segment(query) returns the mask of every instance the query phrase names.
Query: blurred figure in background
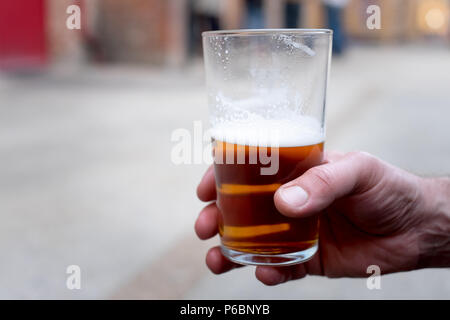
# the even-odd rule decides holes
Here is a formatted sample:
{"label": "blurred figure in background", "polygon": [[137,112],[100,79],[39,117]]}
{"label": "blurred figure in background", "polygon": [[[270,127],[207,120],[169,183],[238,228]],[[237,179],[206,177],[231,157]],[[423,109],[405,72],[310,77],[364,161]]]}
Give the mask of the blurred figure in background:
{"label": "blurred figure in background", "polygon": [[322,0],[325,8],[325,12],[327,24],[327,27],[333,30],[333,53],[338,55],[342,54],[345,48],[347,40],[346,35],[343,24],[343,16],[344,8],[348,5],[348,0]]}
{"label": "blurred figure in background", "polygon": [[220,29],[219,21],[220,9],[220,0],[189,0],[189,13],[190,19],[189,28],[190,32],[189,37],[189,51],[191,55],[200,54],[201,48],[201,33],[205,31],[216,30]]}
{"label": "blurred figure in background", "polygon": [[288,28],[297,28],[301,25],[300,21],[301,13],[301,5],[299,1],[291,0],[286,1],[286,2],[284,6],[284,15],[285,27]]}
{"label": "blurred figure in background", "polygon": [[252,29],[260,29],[265,27],[264,15],[263,8],[263,1],[261,0],[246,0],[246,24],[245,28]]}

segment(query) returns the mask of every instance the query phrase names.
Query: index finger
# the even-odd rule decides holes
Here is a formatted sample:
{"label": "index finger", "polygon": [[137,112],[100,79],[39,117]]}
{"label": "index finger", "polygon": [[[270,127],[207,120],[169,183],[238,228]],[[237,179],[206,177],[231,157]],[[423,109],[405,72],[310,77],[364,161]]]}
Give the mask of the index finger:
{"label": "index finger", "polygon": [[207,201],[211,201],[216,199],[216,193],[215,182],[214,171],[213,166],[210,166],[204,175],[202,179],[197,188],[197,195],[200,200],[207,202]]}

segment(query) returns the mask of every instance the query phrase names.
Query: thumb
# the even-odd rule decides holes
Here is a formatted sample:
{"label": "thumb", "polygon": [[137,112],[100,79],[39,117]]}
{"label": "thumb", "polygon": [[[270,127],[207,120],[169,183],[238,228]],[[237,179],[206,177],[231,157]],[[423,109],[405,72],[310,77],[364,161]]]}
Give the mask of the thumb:
{"label": "thumb", "polygon": [[277,209],[283,214],[290,217],[304,217],[319,213],[330,205],[338,198],[358,192],[362,192],[371,188],[374,184],[374,179],[379,171],[380,166],[376,158],[366,153],[360,152],[354,152],[346,155],[339,160],[314,167],[308,170],[301,176],[281,186],[275,193],[274,200]]}

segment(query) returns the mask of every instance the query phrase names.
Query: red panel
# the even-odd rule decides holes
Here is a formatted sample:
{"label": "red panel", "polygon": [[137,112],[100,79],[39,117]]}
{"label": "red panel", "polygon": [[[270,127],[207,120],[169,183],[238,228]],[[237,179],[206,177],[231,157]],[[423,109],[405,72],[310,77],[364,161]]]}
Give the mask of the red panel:
{"label": "red panel", "polygon": [[24,67],[42,65],[45,61],[45,0],[0,0],[0,67]]}

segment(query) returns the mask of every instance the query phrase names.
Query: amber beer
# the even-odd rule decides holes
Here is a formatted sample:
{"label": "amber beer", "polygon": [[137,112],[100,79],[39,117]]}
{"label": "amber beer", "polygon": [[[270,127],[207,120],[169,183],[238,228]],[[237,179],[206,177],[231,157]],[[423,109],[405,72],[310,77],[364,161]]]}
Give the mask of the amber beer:
{"label": "amber beer", "polygon": [[[311,167],[321,164],[323,157],[324,144],[321,138],[312,139],[290,138],[294,141],[299,141],[298,145],[273,147],[238,144],[213,139],[213,149],[217,195],[217,205],[221,213],[219,221],[219,230],[223,248],[240,252],[263,255],[277,255],[303,251],[316,246],[318,239],[318,216],[303,218],[289,218],[279,213],[274,204],[274,193],[281,185],[298,177]],[[262,163],[259,158],[261,154],[278,155],[278,171],[272,175],[261,175],[261,168],[269,166]],[[237,163],[238,154],[245,157],[245,163]],[[256,164],[250,160],[256,153],[257,157]],[[252,260],[251,262],[265,262]],[[230,158],[230,153],[235,156]],[[281,257],[279,262],[283,263]]]}

